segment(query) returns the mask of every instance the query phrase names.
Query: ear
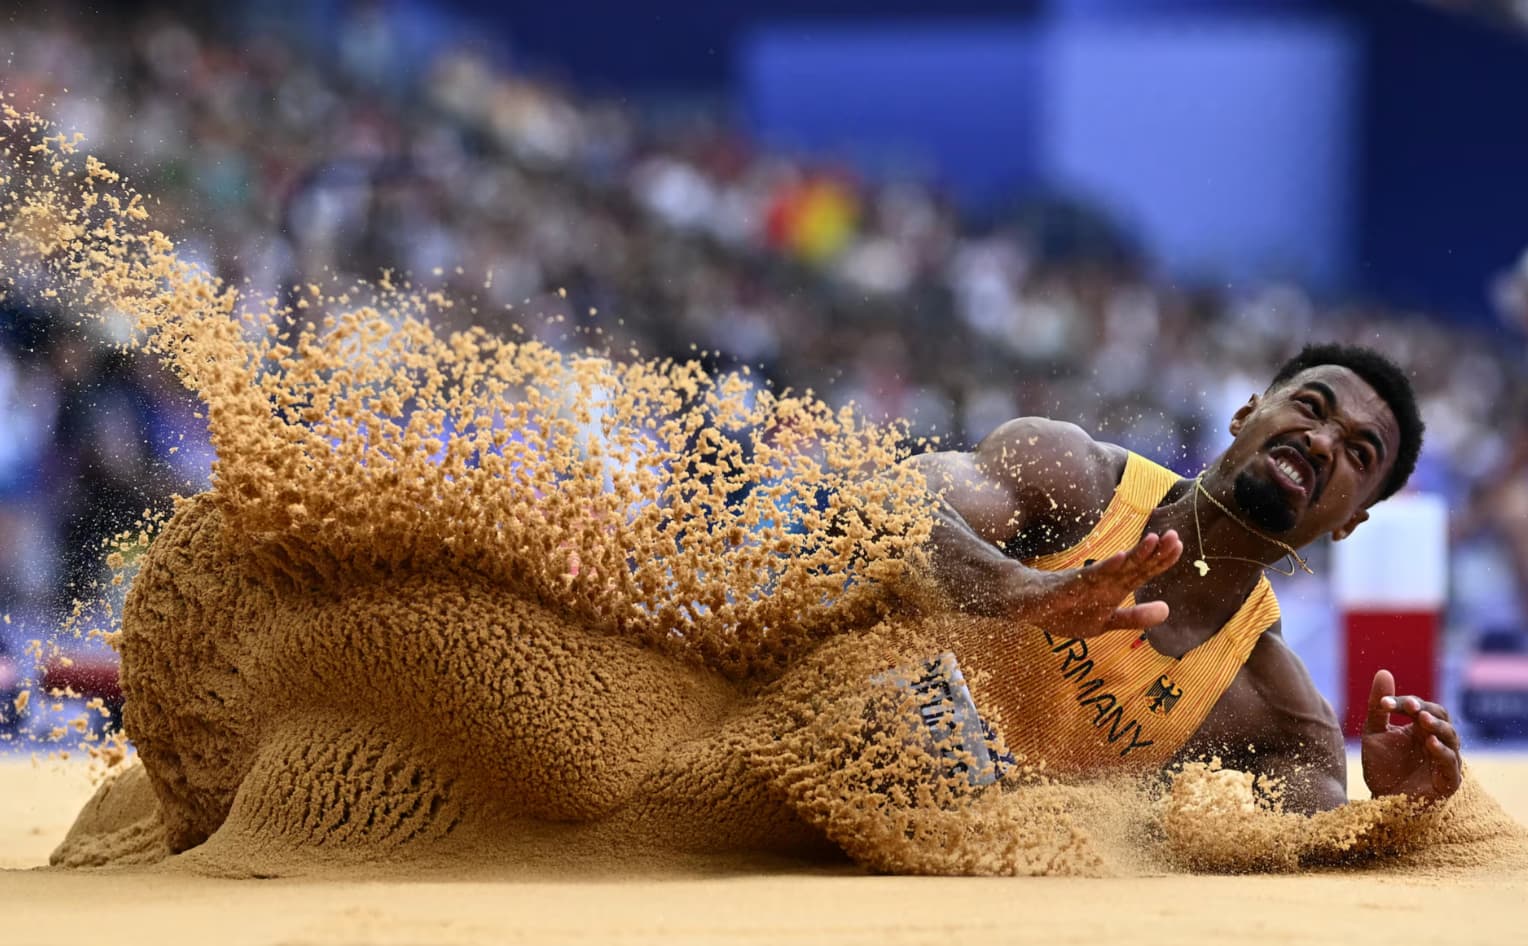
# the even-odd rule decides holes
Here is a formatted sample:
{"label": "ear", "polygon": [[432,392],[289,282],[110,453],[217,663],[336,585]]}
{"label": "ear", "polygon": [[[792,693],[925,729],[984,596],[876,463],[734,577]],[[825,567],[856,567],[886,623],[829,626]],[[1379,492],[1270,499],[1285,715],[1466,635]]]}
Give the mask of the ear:
{"label": "ear", "polygon": [[1238,436],[1247,418],[1257,407],[1260,403],[1261,399],[1260,395],[1253,393],[1245,404],[1237,410],[1233,417],[1229,427],[1229,431],[1233,437]]}
{"label": "ear", "polygon": [[1332,540],[1341,541],[1351,534],[1362,523],[1369,519],[1369,514],[1366,509],[1362,509],[1357,512],[1344,524],[1332,532]]}

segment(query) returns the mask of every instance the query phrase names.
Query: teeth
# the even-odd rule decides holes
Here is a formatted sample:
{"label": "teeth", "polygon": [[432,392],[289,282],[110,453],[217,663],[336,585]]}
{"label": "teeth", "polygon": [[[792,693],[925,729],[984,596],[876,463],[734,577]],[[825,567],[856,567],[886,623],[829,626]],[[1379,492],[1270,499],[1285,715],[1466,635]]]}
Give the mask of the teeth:
{"label": "teeth", "polygon": [[1302,486],[1304,485],[1304,479],[1301,473],[1294,467],[1286,461],[1280,459],[1275,461],[1275,465],[1296,484]]}

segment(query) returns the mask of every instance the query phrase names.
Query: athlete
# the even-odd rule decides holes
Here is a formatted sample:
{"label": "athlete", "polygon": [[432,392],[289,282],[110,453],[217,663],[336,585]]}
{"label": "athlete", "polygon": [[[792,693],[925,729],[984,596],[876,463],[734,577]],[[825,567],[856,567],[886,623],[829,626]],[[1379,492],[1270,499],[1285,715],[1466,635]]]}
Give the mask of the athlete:
{"label": "athlete", "polygon": [[[1187,479],[1116,445],[1096,440],[1075,425],[1042,418],[1019,418],[1000,426],[973,451],[930,453],[911,458],[941,502],[932,545],[932,571],[964,616],[952,646],[980,704],[995,708],[1007,747],[1062,774],[1151,770],[1189,759],[1218,756],[1229,766],[1282,778],[1287,809],[1314,812],[1347,802],[1344,742],[1336,716],[1282,637],[1278,604],[1264,571],[1284,560],[1305,568],[1298,550],[1326,534],[1341,541],[1368,519],[1368,508],[1402,488],[1415,466],[1424,430],[1411,388],[1400,368],[1374,351],[1348,345],[1310,346],[1281,367],[1267,391],[1252,396],[1231,418],[1232,445],[1199,476]],[[1443,706],[1397,692],[1393,676],[1383,669],[1373,679],[1362,743],[1363,776],[1371,792],[1437,800],[1451,795],[1462,783],[1459,738]]]}

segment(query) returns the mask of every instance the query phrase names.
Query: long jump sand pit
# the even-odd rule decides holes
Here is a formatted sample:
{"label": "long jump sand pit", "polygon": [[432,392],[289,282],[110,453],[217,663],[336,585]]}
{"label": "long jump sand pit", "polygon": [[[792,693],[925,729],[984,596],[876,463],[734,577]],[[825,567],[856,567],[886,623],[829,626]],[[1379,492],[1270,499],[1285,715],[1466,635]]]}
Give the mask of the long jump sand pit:
{"label": "long jump sand pit", "polygon": [[[228,880],[191,876],[167,867],[66,870],[42,867],[93,789],[82,766],[12,759],[0,765],[0,794],[6,815],[0,822],[0,941],[18,944],[71,942],[242,943],[888,943],[964,942],[1129,943],[1250,941],[1300,943],[1423,942],[1520,944],[1528,917],[1528,872],[1517,869],[1408,874],[1380,869],[1230,876],[1163,874],[1122,878],[962,878],[873,876],[846,864],[838,867],[776,859],[725,859],[621,868],[601,876],[575,870],[474,864],[410,877],[357,870],[269,880]],[[1518,822],[1528,821],[1528,757],[1477,753],[1470,764],[1477,779]]]}

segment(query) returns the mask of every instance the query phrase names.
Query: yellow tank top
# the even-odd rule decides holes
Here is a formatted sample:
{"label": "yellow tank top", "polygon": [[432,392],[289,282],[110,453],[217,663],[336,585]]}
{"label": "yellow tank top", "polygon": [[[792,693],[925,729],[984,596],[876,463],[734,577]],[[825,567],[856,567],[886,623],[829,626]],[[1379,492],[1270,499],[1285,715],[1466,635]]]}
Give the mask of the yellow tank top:
{"label": "yellow tank top", "polygon": [[[1108,771],[1144,771],[1161,767],[1186,743],[1233,680],[1261,636],[1280,616],[1272,586],[1264,576],[1233,616],[1217,633],[1178,659],[1157,652],[1141,632],[1125,629],[1083,640],[1068,637],[1064,628],[1042,628],[978,619],[962,629],[955,649],[979,708],[991,717],[1009,750],[1027,764],[1043,764],[1047,770],[1061,774],[1096,774]],[[1177,474],[1131,452],[1120,483],[1096,527],[1073,548],[1027,561],[1029,566],[1050,571],[1075,568],[1133,546],[1143,534],[1148,518],[1179,478]],[[1123,604],[1134,604],[1133,594]]]}

